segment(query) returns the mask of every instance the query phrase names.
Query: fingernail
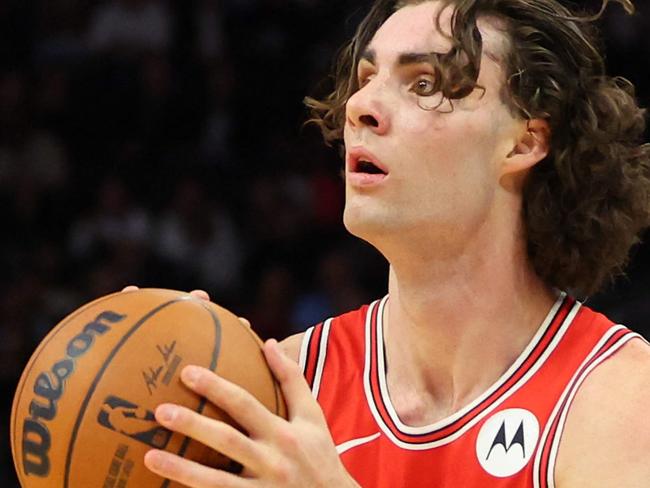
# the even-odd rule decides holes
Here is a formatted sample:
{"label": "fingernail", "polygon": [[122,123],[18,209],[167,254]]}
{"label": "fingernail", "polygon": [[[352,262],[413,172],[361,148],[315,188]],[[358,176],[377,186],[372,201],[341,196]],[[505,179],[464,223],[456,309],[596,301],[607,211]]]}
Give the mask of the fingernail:
{"label": "fingernail", "polygon": [[200,372],[198,368],[193,366],[188,366],[182,370],[182,378],[184,382],[190,386],[195,386],[198,381],[199,376]]}
{"label": "fingernail", "polygon": [[145,465],[151,469],[158,471],[162,470],[165,466],[165,461],[164,457],[160,451],[156,450],[149,450],[145,456]]}
{"label": "fingernail", "polygon": [[162,405],[157,408],[157,416],[161,421],[166,422],[171,422],[174,418],[176,414],[176,410],[173,406],[169,405]]}

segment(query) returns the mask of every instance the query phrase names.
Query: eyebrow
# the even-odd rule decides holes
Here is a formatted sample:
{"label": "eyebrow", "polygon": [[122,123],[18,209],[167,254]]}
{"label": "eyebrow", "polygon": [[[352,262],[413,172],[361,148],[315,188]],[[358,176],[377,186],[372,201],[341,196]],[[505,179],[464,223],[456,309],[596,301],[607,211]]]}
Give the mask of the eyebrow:
{"label": "eyebrow", "polygon": [[[443,54],[445,54],[433,51],[428,53],[424,53],[408,52],[400,54],[398,60],[398,65],[402,66],[407,65],[425,63],[430,63],[432,58]],[[376,52],[372,49],[365,49],[361,55],[361,60],[365,60],[375,65],[376,57]]]}

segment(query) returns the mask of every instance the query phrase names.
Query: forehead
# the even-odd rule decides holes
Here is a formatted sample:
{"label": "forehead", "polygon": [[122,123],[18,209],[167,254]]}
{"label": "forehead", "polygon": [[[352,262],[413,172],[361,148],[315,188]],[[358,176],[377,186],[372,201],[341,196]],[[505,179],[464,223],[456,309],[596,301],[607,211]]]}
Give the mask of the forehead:
{"label": "forehead", "polygon": [[[434,52],[443,53],[449,51],[451,43],[447,37],[451,34],[451,23],[454,9],[453,5],[442,8],[440,2],[434,0],[403,7],[390,16],[378,30],[369,44],[368,49],[377,53],[378,58],[383,57],[389,58],[404,52]],[[483,48],[484,54],[496,61],[501,60],[507,51],[508,39],[504,23],[493,17],[483,17],[478,20],[477,24],[483,40]],[[439,15],[440,32],[435,21]]]}

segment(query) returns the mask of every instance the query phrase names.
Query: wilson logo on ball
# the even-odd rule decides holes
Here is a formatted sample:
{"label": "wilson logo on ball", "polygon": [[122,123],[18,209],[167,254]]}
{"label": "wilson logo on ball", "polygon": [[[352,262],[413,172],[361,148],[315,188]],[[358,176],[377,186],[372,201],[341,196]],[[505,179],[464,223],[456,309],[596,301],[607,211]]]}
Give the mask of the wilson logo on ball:
{"label": "wilson logo on ball", "polygon": [[50,471],[50,463],[48,455],[51,445],[51,436],[46,423],[55,419],[57,414],[57,403],[63,393],[66,379],[74,372],[75,361],[89,350],[92,346],[96,337],[104,334],[112,328],[106,323],[115,324],[125,319],[126,315],[110,311],[103,311],[93,321],[85,325],[82,332],[73,337],[66,346],[66,357],[53,365],[49,371],[41,372],[36,379],[32,390],[36,396],[30,403],[29,408],[30,417],[24,420],[22,438],[23,468],[26,474],[41,477],[47,477]]}

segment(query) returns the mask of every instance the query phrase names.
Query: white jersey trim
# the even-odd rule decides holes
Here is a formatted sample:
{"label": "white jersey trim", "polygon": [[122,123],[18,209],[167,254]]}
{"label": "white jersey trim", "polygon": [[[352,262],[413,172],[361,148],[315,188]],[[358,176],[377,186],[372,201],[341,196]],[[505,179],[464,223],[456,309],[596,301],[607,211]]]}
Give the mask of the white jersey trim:
{"label": "white jersey trim", "polygon": [[424,450],[441,446],[448,444],[459,438],[494,410],[523,386],[545,363],[565,334],[582,305],[577,300],[566,317],[555,336],[538,359],[520,379],[497,399],[456,432],[439,440],[420,444],[404,442],[397,438],[386,424],[375,406],[370,385],[371,365],[371,349],[374,345],[370,344],[373,307],[379,306],[377,321],[378,360],[380,388],[380,394],[392,420],[400,431],[408,435],[421,435],[447,426],[461,418],[487,398],[503,384],[522,364],[541,339],[564,301],[566,294],[562,292],[533,338],[512,366],[487,390],[471,403],[454,414],[431,425],[416,427],[408,426],[401,422],[393,406],[387,391],[384,358],[383,329],[383,313],[388,296],[384,297],[380,302],[375,302],[368,308],[366,319],[366,336],[364,380],[364,387],[369,407],[378,425],[389,439],[399,447],[409,450]]}
{"label": "white jersey trim", "polygon": [[[639,334],[632,332],[624,335],[613,344],[580,374],[583,367],[591,361],[605,343],[620,330],[625,329],[623,325],[618,324],[611,327],[602,337],[576,371],[555,406],[548,420],[542,436],[538,445],[533,468],[533,488],[555,488],[555,468],[560,442],[568,414],[574,398],[583,382],[596,367],[615,353],[624,345],[632,339],[638,338],[645,340]],[[559,414],[560,418],[556,431],[553,435],[546,476],[547,482],[543,487],[541,481],[541,460],[553,423]],[[567,397],[568,401],[561,407]]]}
{"label": "white jersey trim", "polygon": [[312,334],[314,330],[314,326],[310,326],[304,333],[301,345],[299,357],[299,365],[303,375],[306,373],[306,369],[307,355],[310,341]]}
{"label": "white jersey trim", "polygon": [[318,348],[318,356],[312,391],[314,398],[318,398],[323,371],[327,354],[328,339],[332,320],[331,318],[326,320],[323,324],[319,347]]}
{"label": "white jersey trim", "polygon": [[351,449],[367,443],[371,442],[380,437],[380,432],[367,436],[353,439],[342,443],[336,446],[336,450],[339,455]]}

